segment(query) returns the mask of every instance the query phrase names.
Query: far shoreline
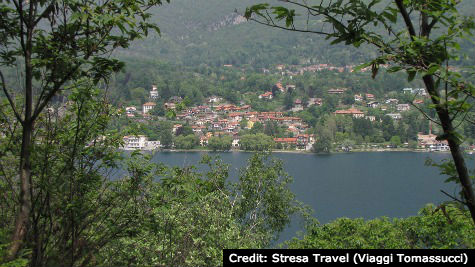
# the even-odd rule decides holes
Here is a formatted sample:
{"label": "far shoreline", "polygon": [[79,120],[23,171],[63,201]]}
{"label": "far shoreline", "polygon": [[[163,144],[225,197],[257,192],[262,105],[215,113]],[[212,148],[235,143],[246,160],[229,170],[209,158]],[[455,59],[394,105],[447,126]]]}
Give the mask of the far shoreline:
{"label": "far shoreline", "polygon": [[[403,152],[426,153],[441,153],[445,154],[450,153],[450,150],[446,151],[433,151],[422,149],[409,149],[402,148],[398,149],[357,149],[349,151],[336,151],[328,153],[315,153],[311,151],[303,150],[273,150],[269,152],[276,153],[284,153],[305,154],[324,155],[353,153],[372,152],[376,153],[381,152]],[[195,152],[207,152],[230,153],[237,152],[244,153],[248,153],[263,152],[261,151],[251,151],[234,149],[228,150],[221,150],[199,149],[164,149],[144,150],[136,149],[144,152],[151,152],[156,153],[165,152],[172,153]],[[475,151],[467,150],[465,154],[475,154]],[[137,151],[135,150],[122,150],[125,151]]]}

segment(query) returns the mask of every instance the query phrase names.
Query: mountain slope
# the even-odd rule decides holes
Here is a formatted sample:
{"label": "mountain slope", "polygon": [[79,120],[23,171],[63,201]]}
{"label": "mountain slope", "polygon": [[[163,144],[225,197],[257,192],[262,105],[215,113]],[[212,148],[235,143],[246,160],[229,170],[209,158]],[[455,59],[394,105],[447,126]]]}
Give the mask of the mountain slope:
{"label": "mountain slope", "polygon": [[[153,10],[154,18],[162,32],[162,36],[155,35],[134,44],[130,50],[121,52],[122,57],[127,60],[147,59],[154,58],[164,60],[181,65],[194,66],[202,64],[213,66],[220,66],[224,64],[244,65],[248,64],[258,68],[278,64],[330,63],[336,65],[360,63],[374,56],[375,51],[371,48],[363,47],[358,49],[343,45],[330,45],[329,41],[318,35],[292,32],[269,28],[252,22],[248,22],[240,16],[246,8],[252,4],[266,2],[274,4],[278,1],[252,0],[172,0],[170,4],[166,4]],[[473,14],[475,0],[470,0],[462,3],[461,10],[467,14]],[[473,55],[473,45],[463,43],[463,47],[469,55]]]}

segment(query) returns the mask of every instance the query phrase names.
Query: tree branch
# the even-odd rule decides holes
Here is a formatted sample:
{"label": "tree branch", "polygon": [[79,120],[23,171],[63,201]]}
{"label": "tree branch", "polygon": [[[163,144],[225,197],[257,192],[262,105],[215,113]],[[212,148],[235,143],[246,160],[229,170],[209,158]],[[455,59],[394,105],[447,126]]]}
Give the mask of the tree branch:
{"label": "tree branch", "polygon": [[408,13],[407,12],[406,8],[405,8],[402,0],[395,0],[397,6],[405,22],[407,28],[411,37],[416,36],[416,33],[412,22]]}
{"label": "tree branch", "polygon": [[3,73],[0,70],[0,74],[2,85],[3,90],[7,98],[15,116],[19,122],[23,125],[24,121],[22,120],[20,115],[17,111],[15,104],[6,87],[6,84]]}

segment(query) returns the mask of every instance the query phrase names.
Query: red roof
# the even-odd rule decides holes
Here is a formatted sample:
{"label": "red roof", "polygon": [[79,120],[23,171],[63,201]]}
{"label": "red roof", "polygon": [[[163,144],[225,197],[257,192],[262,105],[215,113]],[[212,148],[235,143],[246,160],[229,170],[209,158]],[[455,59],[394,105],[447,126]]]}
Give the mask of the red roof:
{"label": "red roof", "polygon": [[268,97],[272,95],[272,92],[268,92],[270,91],[266,92],[265,93],[260,95],[260,96],[264,97]]}
{"label": "red roof", "polygon": [[147,106],[154,106],[157,104],[153,102],[148,102],[142,105]]}
{"label": "red roof", "polygon": [[335,111],[335,114],[364,114],[363,112],[359,110],[354,108],[351,108],[347,110],[339,110]]}
{"label": "red roof", "polygon": [[297,142],[297,138],[274,138],[274,141],[278,143],[295,143]]}

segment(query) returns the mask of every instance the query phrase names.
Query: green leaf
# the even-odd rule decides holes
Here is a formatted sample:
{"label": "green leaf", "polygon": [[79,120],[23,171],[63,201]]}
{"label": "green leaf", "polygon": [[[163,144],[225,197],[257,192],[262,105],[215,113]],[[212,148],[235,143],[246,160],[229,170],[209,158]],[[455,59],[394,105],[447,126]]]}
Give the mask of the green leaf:
{"label": "green leaf", "polygon": [[406,71],[408,75],[408,82],[409,82],[413,81],[417,73],[417,71],[410,69],[412,70],[408,70]]}

